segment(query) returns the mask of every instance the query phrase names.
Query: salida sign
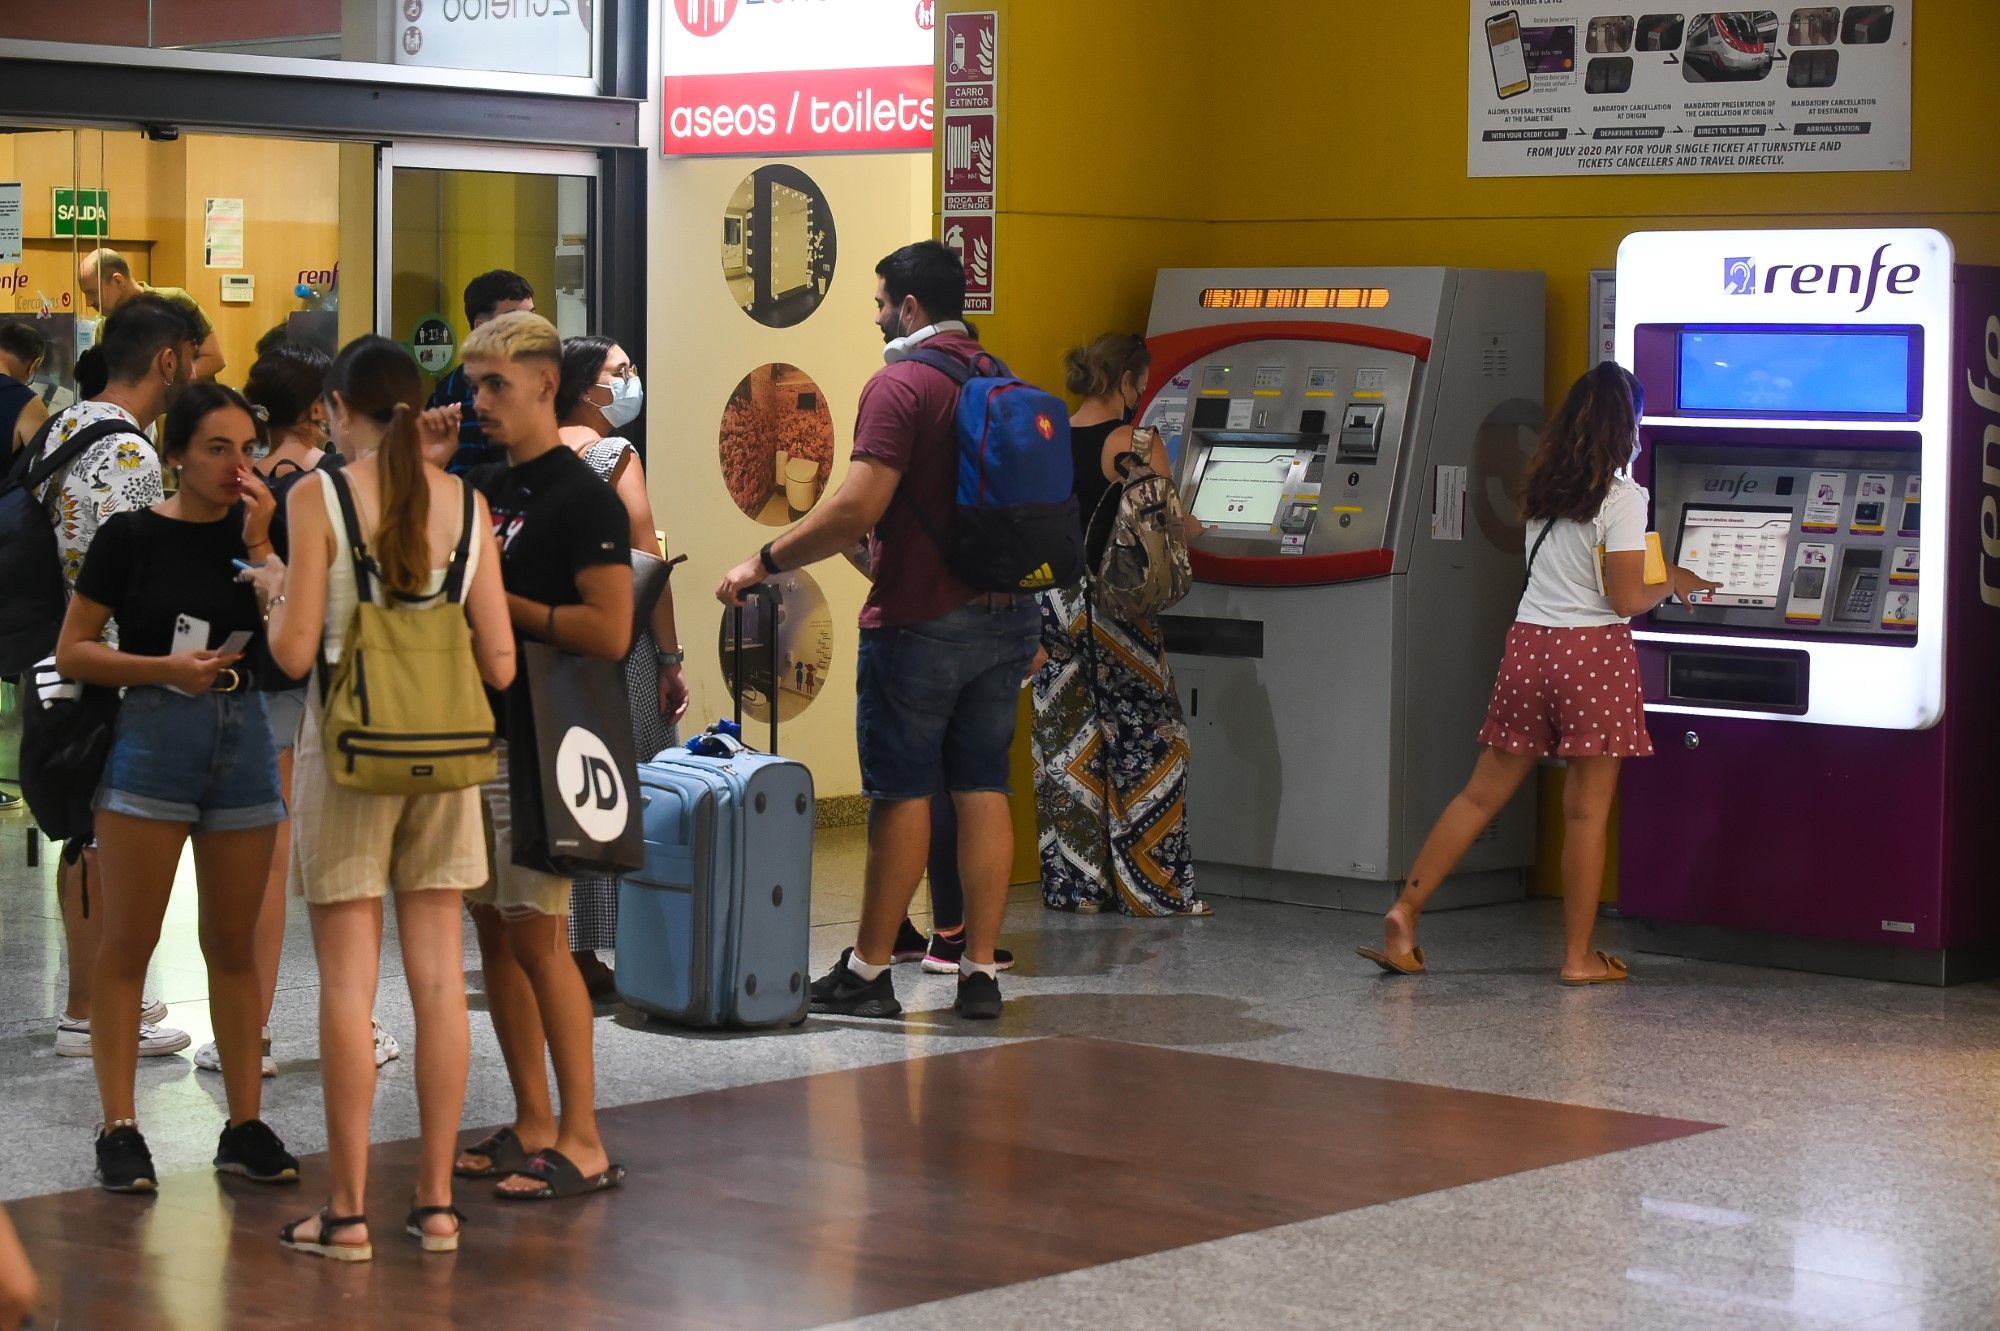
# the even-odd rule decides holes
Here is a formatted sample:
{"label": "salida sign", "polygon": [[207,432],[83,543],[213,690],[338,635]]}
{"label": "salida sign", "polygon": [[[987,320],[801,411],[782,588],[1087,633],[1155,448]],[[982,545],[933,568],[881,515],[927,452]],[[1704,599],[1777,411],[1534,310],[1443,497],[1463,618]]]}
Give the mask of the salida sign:
{"label": "salida sign", "polygon": [[667,155],[767,155],[819,151],[929,151],[933,140],[932,42],[935,0],[668,0],[676,22],[662,25],[663,115],[662,152]]}

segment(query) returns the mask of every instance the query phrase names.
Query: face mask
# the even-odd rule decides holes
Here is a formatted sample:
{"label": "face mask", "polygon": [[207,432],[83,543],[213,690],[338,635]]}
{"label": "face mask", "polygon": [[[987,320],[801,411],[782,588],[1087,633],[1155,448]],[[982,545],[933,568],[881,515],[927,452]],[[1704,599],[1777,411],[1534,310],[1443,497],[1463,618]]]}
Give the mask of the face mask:
{"label": "face mask", "polygon": [[642,379],[635,373],[627,377],[614,379],[608,386],[612,396],[609,404],[599,407],[609,426],[615,429],[629,425],[640,413],[645,400]]}

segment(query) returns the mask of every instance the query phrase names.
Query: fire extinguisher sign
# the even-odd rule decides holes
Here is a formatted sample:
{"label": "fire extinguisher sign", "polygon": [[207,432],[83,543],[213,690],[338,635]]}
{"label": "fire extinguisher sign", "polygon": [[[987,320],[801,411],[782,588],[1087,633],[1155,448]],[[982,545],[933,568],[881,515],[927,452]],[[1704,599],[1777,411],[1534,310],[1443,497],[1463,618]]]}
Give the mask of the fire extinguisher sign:
{"label": "fire extinguisher sign", "polygon": [[947,13],[942,26],[941,57],[944,70],[944,109],[938,128],[942,161],[941,240],[959,254],[966,271],[966,313],[991,314],[995,307],[995,240],[997,201],[999,117],[997,92],[1001,60],[999,16],[994,10]]}

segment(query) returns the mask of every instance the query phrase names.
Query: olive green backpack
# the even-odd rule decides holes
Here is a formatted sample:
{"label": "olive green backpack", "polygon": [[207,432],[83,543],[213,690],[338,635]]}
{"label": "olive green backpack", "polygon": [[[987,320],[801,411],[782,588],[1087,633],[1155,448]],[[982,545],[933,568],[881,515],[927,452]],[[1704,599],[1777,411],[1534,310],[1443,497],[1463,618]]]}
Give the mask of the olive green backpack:
{"label": "olive green backpack", "polygon": [[330,774],[338,785],[378,794],[407,795],[447,792],[481,785],[497,775],[496,737],[492,713],[476,662],[464,607],[467,567],[477,514],[473,490],[461,480],[463,508],[462,533],[439,593],[432,597],[389,596],[403,603],[394,609],[374,603],[372,588],[380,574],[364,543],[353,495],[339,470],[323,472],[338,499],[348,539],[358,602],[344,637],[341,659],[329,668],[322,657],[319,674],[323,713],[321,731]]}

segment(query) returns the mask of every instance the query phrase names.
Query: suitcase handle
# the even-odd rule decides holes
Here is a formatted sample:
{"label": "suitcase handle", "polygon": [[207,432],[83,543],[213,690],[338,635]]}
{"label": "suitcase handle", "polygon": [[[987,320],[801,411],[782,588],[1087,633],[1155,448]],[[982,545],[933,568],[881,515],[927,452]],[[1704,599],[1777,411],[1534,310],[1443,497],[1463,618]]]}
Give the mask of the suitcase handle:
{"label": "suitcase handle", "polygon": [[740,594],[743,603],[734,608],[734,717],[740,735],[744,714],[744,699],[747,677],[744,667],[744,617],[750,601],[760,600],[764,603],[769,659],[770,754],[777,755],[779,740],[779,654],[778,609],[782,602],[781,592],[775,584],[766,582],[746,589]]}

